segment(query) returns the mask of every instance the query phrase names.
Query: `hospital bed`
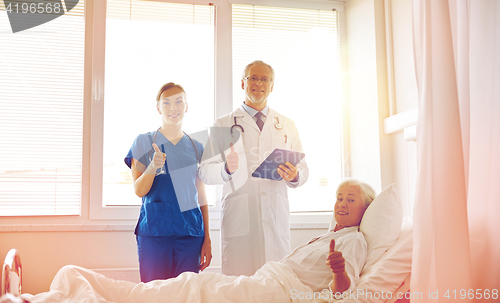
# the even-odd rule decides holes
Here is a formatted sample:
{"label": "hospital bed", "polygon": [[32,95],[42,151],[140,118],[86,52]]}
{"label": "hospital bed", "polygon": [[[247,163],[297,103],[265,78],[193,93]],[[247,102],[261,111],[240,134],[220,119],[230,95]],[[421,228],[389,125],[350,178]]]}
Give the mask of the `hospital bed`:
{"label": "hospital bed", "polygon": [[[342,298],[334,298],[323,293],[315,293],[312,298],[302,298],[305,300],[289,300],[293,302],[302,302],[323,303],[327,302],[348,303],[362,303],[366,302],[377,303],[409,302],[408,298],[412,296],[409,290],[411,267],[412,243],[412,218],[402,218],[401,204],[396,188],[392,184],[382,192],[372,203],[365,213],[359,229],[364,233],[368,246],[368,256],[356,288]],[[14,249],[8,253],[3,266],[2,279],[2,294],[9,293],[19,295],[22,291],[22,266],[19,252]],[[189,275],[184,275],[187,283],[184,285],[189,285]],[[209,279],[216,277],[214,273]],[[331,227],[336,224],[333,220]],[[14,302],[6,300],[3,296],[5,302]]]}
{"label": "hospital bed", "polygon": [[2,274],[1,295],[8,293],[15,295],[20,295],[22,292],[22,267],[21,258],[19,252],[15,249],[11,249],[7,254],[4,261],[2,270]]}

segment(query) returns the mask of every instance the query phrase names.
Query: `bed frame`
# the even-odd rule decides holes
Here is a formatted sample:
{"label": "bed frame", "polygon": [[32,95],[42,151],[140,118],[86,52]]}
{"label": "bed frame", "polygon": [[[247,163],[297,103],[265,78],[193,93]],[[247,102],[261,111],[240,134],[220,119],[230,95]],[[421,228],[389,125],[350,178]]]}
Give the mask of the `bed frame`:
{"label": "bed frame", "polygon": [[18,296],[22,293],[22,265],[20,256],[19,252],[15,249],[11,249],[7,254],[5,260],[3,264],[2,274],[2,278],[1,291],[0,296],[2,296],[9,293]]}

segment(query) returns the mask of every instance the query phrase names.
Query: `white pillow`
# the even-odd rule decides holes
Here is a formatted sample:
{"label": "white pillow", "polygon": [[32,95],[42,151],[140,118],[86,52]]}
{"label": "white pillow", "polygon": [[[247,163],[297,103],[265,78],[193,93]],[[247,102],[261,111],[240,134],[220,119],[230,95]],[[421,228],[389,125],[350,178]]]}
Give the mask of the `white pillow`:
{"label": "white pillow", "polygon": [[360,225],[360,230],[364,235],[367,242],[368,249],[367,258],[365,264],[365,269],[377,261],[387,250],[391,246],[395,243],[400,234],[402,223],[402,206],[397,189],[393,183],[382,191],[372,202],[365,212]]}
{"label": "white pillow", "polygon": [[399,289],[403,282],[409,282],[409,276],[411,272],[413,240],[412,233],[412,220],[408,218],[403,226],[397,241],[380,258],[376,263],[363,269],[360,279],[354,290],[352,290],[352,300],[347,299],[334,302],[339,303],[359,303],[363,302],[376,303],[385,303],[389,292],[393,298],[403,295],[396,292],[400,290],[404,291],[409,288],[409,285],[404,286],[403,289]]}

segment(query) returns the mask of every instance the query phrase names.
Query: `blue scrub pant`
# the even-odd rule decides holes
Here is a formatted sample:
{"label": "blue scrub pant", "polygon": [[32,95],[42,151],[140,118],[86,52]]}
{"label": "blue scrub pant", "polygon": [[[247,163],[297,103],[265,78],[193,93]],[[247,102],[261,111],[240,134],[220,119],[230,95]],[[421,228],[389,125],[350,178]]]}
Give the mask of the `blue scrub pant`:
{"label": "blue scrub pant", "polygon": [[201,248],[205,237],[179,236],[151,237],[143,236],[136,236],[138,251],[140,270],[141,281],[145,283],[153,280],[166,279],[177,277],[180,273],[188,271],[198,273],[199,271]]}

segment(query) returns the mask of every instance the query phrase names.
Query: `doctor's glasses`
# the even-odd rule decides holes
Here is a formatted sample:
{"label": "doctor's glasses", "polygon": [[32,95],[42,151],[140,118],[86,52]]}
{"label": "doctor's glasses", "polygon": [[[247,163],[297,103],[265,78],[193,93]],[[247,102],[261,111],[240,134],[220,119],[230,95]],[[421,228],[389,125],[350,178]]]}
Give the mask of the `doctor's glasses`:
{"label": "doctor's glasses", "polygon": [[252,83],[255,83],[259,81],[264,84],[269,84],[273,81],[271,79],[267,78],[262,78],[256,77],[250,76],[252,77],[244,77],[244,79]]}

